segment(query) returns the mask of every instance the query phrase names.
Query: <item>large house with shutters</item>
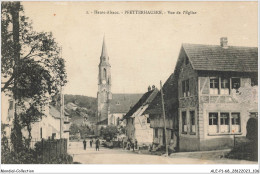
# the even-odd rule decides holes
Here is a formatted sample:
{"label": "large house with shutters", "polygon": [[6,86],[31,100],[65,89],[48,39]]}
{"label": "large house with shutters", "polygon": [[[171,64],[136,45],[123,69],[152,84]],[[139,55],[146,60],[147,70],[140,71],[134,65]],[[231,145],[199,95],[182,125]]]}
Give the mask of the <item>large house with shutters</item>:
{"label": "large house with shutters", "polygon": [[[168,122],[172,120],[172,124],[166,124],[167,128],[173,132],[167,132],[166,138],[176,134],[176,137],[172,136],[170,140],[174,142],[178,151],[191,151],[210,150],[230,148],[234,146],[234,137],[241,137],[246,136],[247,130],[246,129],[248,118],[258,116],[258,92],[257,87],[258,83],[257,79],[258,67],[258,47],[227,46],[227,38],[220,38],[220,45],[183,44],[181,48],[174,72],[165,83],[162,88],[165,95],[166,118]],[[151,127],[153,127],[155,132],[154,137],[154,143],[164,145],[165,135],[163,131],[163,125],[160,124],[163,118],[161,109],[160,92],[158,96],[146,111],[151,114]],[[157,142],[161,135],[164,140]],[[158,130],[162,130],[158,137]]]}
{"label": "large house with shutters", "polygon": [[220,45],[183,44],[177,61],[182,62],[178,79],[179,117],[179,143],[180,151],[210,150],[228,148],[233,146],[234,136],[246,136],[246,128],[247,122],[250,116],[257,115],[257,105],[258,101],[257,88],[258,83],[257,79],[258,67],[258,47],[252,47],[228,46],[227,42],[227,38],[220,38]]}

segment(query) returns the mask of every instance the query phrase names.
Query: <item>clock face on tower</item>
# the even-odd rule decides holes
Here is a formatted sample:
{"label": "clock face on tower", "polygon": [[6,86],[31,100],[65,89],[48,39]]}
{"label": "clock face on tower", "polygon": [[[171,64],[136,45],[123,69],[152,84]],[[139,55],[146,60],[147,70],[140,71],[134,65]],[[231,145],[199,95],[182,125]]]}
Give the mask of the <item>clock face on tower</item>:
{"label": "clock face on tower", "polygon": [[102,80],[102,84],[106,84],[106,80]]}

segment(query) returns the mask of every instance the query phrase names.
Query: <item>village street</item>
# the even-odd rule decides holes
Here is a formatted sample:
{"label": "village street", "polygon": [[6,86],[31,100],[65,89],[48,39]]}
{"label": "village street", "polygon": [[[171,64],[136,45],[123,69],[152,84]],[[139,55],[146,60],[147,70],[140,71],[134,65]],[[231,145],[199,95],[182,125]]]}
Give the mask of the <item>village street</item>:
{"label": "village street", "polygon": [[146,154],[141,154],[135,153],[131,151],[120,149],[110,149],[102,147],[101,146],[100,151],[96,151],[94,145],[91,149],[88,142],[87,146],[87,150],[83,150],[83,146],[82,142],[70,142],[70,147],[69,145],[68,153],[73,156],[73,161],[78,162],[84,164],[217,164],[215,163],[222,164],[256,164],[255,162],[238,160],[234,160],[226,159],[202,160],[195,158],[191,158],[183,156],[181,157],[166,157],[154,155]]}

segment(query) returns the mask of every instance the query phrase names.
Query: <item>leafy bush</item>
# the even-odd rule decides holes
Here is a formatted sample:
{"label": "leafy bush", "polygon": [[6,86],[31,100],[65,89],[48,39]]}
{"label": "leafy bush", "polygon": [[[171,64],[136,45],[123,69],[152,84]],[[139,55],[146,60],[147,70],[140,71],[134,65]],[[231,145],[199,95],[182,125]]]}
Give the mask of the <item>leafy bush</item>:
{"label": "leafy bush", "polygon": [[116,126],[110,125],[112,126],[108,126],[102,129],[101,130],[101,135],[105,140],[109,142],[110,141],[114,139],[114,137],[115,139],[118,133],[118,130]]}

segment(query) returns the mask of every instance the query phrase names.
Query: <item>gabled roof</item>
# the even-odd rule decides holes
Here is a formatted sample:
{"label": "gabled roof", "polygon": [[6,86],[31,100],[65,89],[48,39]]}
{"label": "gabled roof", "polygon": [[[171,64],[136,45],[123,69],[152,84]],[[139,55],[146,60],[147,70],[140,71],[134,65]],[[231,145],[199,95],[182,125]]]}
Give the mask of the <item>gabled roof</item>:
{"label": "gabled roof", "polygon": [[258,72],[258,47],[254,47],[228,46],[227,48],[224,48],[219,45],[212,45],[192,44],[183,44],[182,46],[185,52],[189,59],[194,70],[198,70],[219,71],[223,71],[246,72]]}
{"label": "gabled roof", "polygon": [[112,94],[112,99],[110,101],[110,112],[111,114],[116,113],[127,113],[132,106],[139,100],[142,95],[143,94]]}
{"label": "gabled roof", "polygon": [[158,89],[156,88],[152,90],[145,93],[140,99],[129,111],[124,117],[123,119],[130,117],[141,107],[147,104],[150,104],[156,96],[158,92]]}
{"label": "gabled roof", "polygon": [[54,117],[55,118],[60,119],[61,115],[60,117],[60,111],[57,110],[54,106],[50,105],[49,107],[49,111],[50,115]]}
{"label": "gabled roof", "polygon": [[[51,105],[49,107],[49,111],[50,115],[54,117],[55,118],[60,119],[61,115],[60,116],[60,111],[55,107]],[[70,114],[65,111],[64,112],[64,116],[69,116]]]}

